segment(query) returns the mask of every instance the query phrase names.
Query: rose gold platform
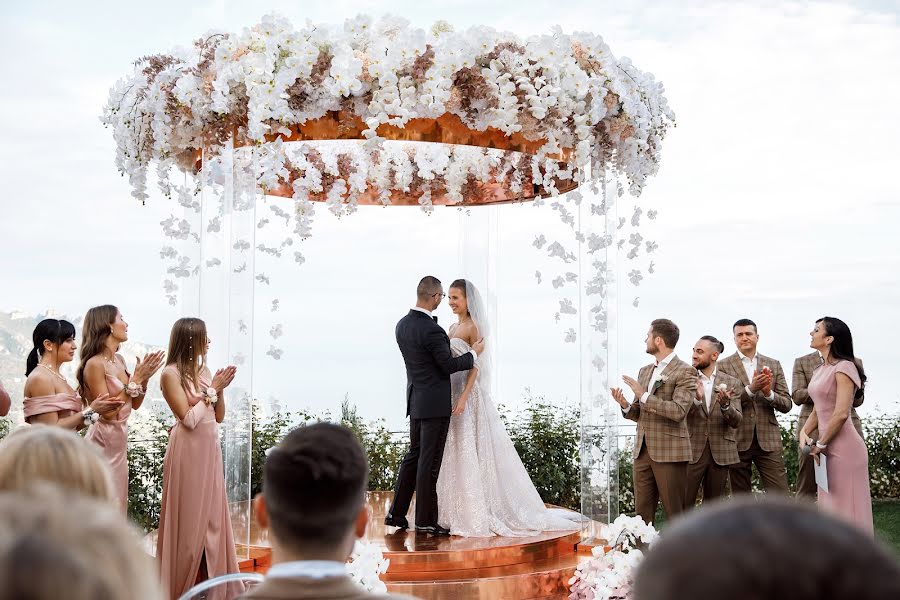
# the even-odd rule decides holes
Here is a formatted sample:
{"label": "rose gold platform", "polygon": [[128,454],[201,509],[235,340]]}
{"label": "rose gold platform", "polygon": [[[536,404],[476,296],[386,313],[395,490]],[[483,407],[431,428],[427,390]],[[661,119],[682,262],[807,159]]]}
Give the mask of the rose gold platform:
{"label": "rose gold platform", "polygon": [[[388,570],[382,577],[390,592],[407,594],[426,600],[461,599],[505,599],[568,598],[568,582],[579,563],[591,555],[578,547],[583,535],[578,531],[545,532],[532,537],[507,537],[465,538],[456,536],[440,537],[386,527],[383,522],[393,496],[393,492],[369,492],[370,522],[365,535],[369,543],[380,545],[390,562]],[[256,526],[254,518],[250,532],[250,546],[238,545],[237,550],[239,565],[242,572],[252,571],[265,573],[271,565],[271,551],[267,531]],[[155,532],[147,537],[148,545],[155,545]],[[408,514],[411,519],[415,507],[413,503]]]}

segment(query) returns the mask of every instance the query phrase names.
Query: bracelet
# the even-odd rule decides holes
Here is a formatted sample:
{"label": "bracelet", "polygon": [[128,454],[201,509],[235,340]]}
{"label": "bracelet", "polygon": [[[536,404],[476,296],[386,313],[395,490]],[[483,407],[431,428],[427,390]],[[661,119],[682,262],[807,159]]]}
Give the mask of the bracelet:
{"label": "bracelet", "polygon": [[89,426],[94,423],[96,423],[100,418],[100,414],[89,408],[82,411],[83,422],[84,426]]}
{"label": "bracelet", "polygon": [[144,394],[145,392],[144,388],[138,383],[134,381],[130,381],[125,388],[126,394],[132,398],[136,398]]}
{"label": "bracelet", "polygon": [[816,441],[815,444],[816,447],[820,449],[824,449],[827,448],[827,444],[823,444],[819,441]]}
{"label": "bracelet", "polygon": [[212,387],[208,387],[205,392],[209,404],[215,405],[218,399],[218,393],[216,389]]}

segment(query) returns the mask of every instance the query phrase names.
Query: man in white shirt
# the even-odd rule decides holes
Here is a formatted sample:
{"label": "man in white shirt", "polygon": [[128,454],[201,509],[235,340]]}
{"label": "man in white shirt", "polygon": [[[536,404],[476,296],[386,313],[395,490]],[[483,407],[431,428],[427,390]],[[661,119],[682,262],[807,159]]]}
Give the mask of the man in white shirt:
{"label": "man in white shirt", "polygon": [[409,596],[367,593],[348,576],[345,565],[356,540],[364,535],[368,521],[368,509],[365,496],[368,473],[366,455],[354,433],[345,427],[325,422],[293,429],[267,456],[264,469],[263,492],[255,497],[255,515],[260,526],[269,530],[269,539],[272,545],[272,565],[264,582],[241,598],[257,600],[332,599],[340,600],[414,600]]}
{"label": "man in white shirt", "polygon": [[739,351],[719,362],[719,369],[741,381],[743,388],[741,399],[744,417],[739,427],[737,443],[740,461],[730,467],[731,488],[733,493],[751,492],[751,465],[756,464],[764,490],[789,494],[784,461],[781,431],[774,412],[789,413],[792,407],[791,397],[784,373],[779,361],[762,355],[757,352],[759,337],[756,324],[749,319],[740,319],[733,326],[734,340]]}
{"label": "man in white shirt", "polygon": [[646,352],[654,357],[654,362],[640,369],[637,380],[624,375],[623,380],[634,394],[634,400],[629,404],[620,388],[612,388],[612,395],[622,408],[624,417],[637,422],[634,452],[633,475],[636,511],[646,523],[654,523],[657,504],[661,500],[667,517],[670,519],[684,510],[687,465],[691,458],[691,446],[686,421],[686,417],[695,395],[696,383],[696,370],[675,356],[674,349],[680,335],[677,325],[668,319],[656,319],[651,324],[646,340]]}
{"label": "man in white shirt", "polygon": [[690,509],[695,503],[701,484],[703,488],[703,501],[707,502],[724,494],[730,466],[739,462],[736,440],[738,427],[742,420],[740,397],[743,387],[737,379],[728,375],[717,368],[717,361],[725,345],[714,336],[703,336],[693,347],[692,365],[698,372],[696,397],[687,417],[692,449],[692,457],[687,469],[686,507]]}

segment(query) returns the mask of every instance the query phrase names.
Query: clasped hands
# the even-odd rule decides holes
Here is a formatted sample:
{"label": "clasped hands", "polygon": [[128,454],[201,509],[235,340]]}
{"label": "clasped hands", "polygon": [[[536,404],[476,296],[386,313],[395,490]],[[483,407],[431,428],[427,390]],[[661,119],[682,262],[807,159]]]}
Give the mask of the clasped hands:
{"label": "clasped hands", "polygon": [[809,456],[813,457],[817,465],[820,463],[820,456],[824,450],[817,445],[815,440],[808,435],[802,428],[799,434],[799,445],[801,453],[806,453],[804,448],[809,447]]}
{"label": "clasped hands", "polygon": [[753,377],[749,387],[751,392],[755,393],[760,392],[767,398],[772,392],[773,375],[771,371],[768,367],[763,367],[762,371],[754,371]]}

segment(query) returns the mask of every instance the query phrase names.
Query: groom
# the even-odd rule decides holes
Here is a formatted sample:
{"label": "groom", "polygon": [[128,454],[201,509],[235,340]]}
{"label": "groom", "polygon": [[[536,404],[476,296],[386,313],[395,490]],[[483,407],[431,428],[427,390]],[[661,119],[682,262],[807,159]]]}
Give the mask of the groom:
{"label": "groom", "polygon": [[406,517],[413,493],[417,494],[415,521],[417,531],[439,535],[449,535],[449,530],[438,526],[438,503],[436,487],[451,416],[451,373],[472,369],[476,356],[484,350],[483,339],[472,344],[473,351],[455,358],[451,355],[449,338],[432,313],[438,306],[445,295],[440,280],[427,275],[418,284],[416,306],[396,324],[395,334],[407,371],[407,414],[410,418],[410,448],[400,466],[392,505],[385,519],[385,525],[406,529],[410,526]]}

